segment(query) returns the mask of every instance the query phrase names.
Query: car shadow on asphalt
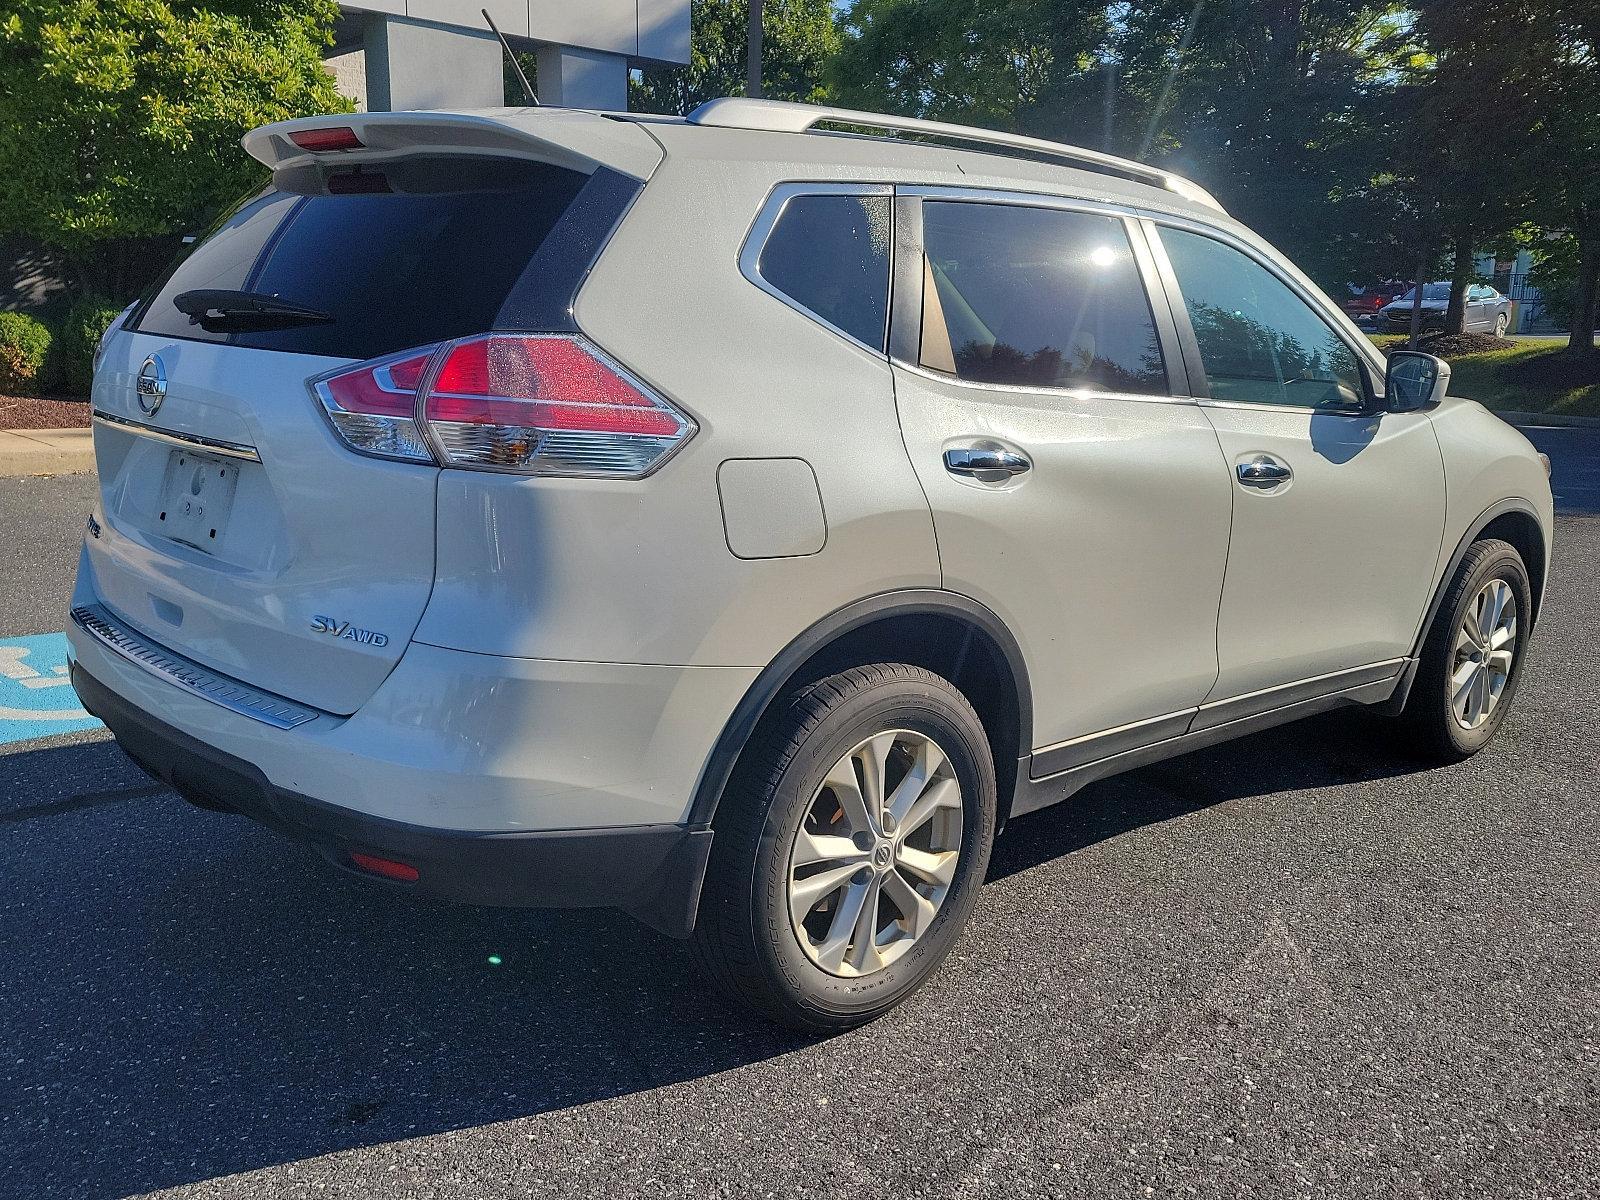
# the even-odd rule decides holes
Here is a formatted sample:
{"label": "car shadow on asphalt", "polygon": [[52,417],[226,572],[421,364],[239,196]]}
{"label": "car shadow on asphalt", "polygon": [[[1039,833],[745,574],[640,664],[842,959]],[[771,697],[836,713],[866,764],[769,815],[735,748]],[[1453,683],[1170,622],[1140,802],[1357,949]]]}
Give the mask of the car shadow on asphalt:
{"label": "car shadow on asphalt", "polygon": [[1015,820],[996,843],[988,877],[992,882],[1137,829],[1230,801],[1251,796],[1316,789],[1411,774],[1424,768],[1418,761],[1395,751],[1390,724],[1364,710],[1345,708],[1162,762],[1094,783],[1059,805]]}
{"label": "car shadow on asphalt", "polygon": [[[9,1161],[0,1190],[21,1196],[123,1196],[397,1140],[484,1125],[660,1087],[780,1056],[809,1043],[735,1012],[706,991],[684,947],[615,913],[477,909],[427,902],[348,878],[240,818],[197,811],[142,777],[105,742],[0,757],[0,773],[18,778],[91,778],[106,786],[85,798],[57,800],[0,825],[0,1056],[0,1139]],[[1365,749],[1371,726],[1336,714],[1093,786],[1065,806],[1019,821],[998,844],[991,878],[1006,876],[1138,827],[1254,793],[1324,786],[1406,770],[1400,761]]]}

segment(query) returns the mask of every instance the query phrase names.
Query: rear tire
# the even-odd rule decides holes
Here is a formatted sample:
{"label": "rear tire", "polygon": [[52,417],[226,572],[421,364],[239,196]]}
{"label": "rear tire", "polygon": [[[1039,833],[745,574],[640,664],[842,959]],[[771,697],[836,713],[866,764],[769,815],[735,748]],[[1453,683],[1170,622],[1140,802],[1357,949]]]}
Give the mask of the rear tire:
{"label": "rear tire", "polygon": [[1454,574],[1425,640],[1416,679],[1402,716],[1410,736],[1406,748],[1431,761],[1456,762],[1471,756],[1488,744],[1503,723],[1521,677],[1532,612],[1531,588],[1525,566],[1517,550],[1505,541],[1486,539],[1473,544]]}
{"label": "rear tire", "polygon": [[1502,313],[1497,316],[1494,328],[1494,335],[1501,338],[1505,337],[1509,324],[1509,319],[1508,314]]}
{"label": "rear tire", "polygon": [[698,960],[711,981],[730,998],[781,1024],[812,1032],[832,1032],[864,1024],[897,1006],[932,975],[961,934],[987,869],[996,818],[996,777],[984,727],[964,695],[940,675],[907,664],[875,664],[842,671],[781,699],[745,752],[716,813],[714,842],[693,942]]}

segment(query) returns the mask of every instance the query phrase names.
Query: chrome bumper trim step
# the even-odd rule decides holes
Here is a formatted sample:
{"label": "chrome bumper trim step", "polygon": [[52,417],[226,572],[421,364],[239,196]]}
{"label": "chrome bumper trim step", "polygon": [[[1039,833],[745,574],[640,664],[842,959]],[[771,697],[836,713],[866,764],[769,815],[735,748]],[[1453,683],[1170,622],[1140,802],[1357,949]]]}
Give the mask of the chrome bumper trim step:
{"label": "chrome bumper trim step", "polygon": [[125,626],[99,604],[76,607],[70,612],[73,621],[105,648],[154,675],[226,709],[280,729],[293,729],[322,715],[320,711],[258,689],[206,668],[151,641]]}

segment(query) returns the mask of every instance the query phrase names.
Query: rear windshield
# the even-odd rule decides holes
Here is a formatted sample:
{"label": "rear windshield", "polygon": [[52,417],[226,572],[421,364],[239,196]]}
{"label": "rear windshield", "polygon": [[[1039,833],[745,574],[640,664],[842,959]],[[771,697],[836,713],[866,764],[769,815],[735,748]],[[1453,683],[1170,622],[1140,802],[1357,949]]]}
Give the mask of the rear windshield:
{"label": "rear windshield", "polygon": [[[565,168],[517,160],[455,158],[411,159],[373,169],[279,171],[271,188],[239,203],[168,272],[130,324],[143,333],[264,349],[345,358],[368,358],[419,345],[490,330],[529,261],[588,178]],[[257,292],[328,314],[331,322],[243,332],[208,332],[173,305],[174,298],[194,288]]]}

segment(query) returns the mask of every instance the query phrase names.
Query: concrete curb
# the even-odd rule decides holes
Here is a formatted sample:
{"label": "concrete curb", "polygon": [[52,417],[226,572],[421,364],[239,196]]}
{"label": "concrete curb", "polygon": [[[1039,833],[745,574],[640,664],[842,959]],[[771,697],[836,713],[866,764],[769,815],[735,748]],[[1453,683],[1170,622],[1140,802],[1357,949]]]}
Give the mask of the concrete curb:
{"label": "concrete curb", "polygon": [[86,428],[44,430],[0,430],[0,477],[90,473],[95,469],[91,429]]}
{"label": "concrete curb", "polygon": [[1516,426],[1552,426],[1600,429],[1600,418],[1576,415],[1522,412],[1511,410],[1492,410],[1505,421]]}

